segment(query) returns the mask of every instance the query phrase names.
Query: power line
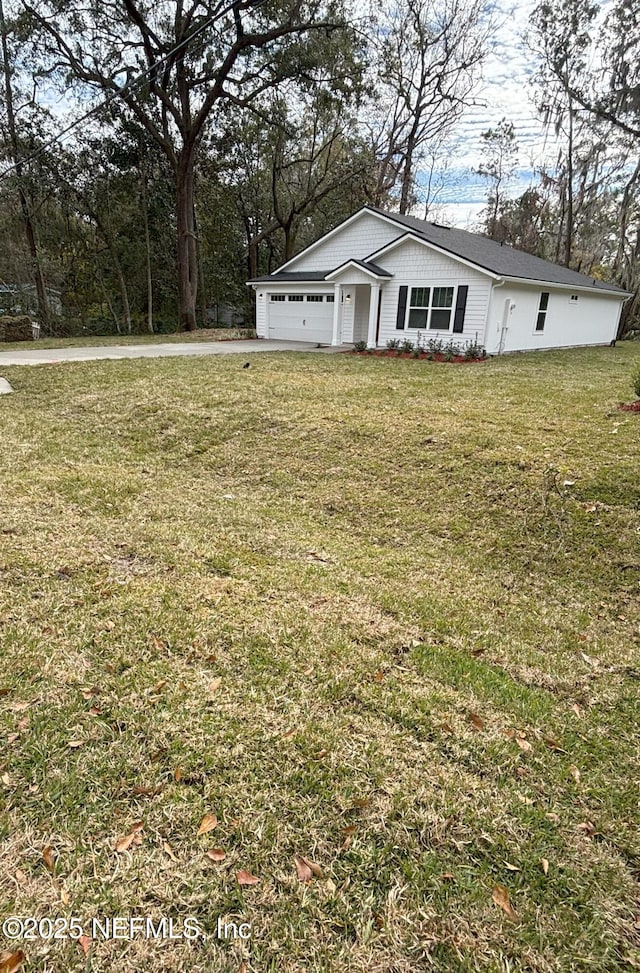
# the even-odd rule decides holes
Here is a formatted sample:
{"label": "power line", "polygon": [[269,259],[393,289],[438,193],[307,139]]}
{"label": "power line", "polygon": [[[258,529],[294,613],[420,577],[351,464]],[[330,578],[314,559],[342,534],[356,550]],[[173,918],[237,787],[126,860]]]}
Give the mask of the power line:
{"label": "power line", "polygon": [[[114,101],[122,99],[123,95],[130,92],[169,59],[186,47],[200,34],[215,22],[238,6],[238,2],[235,0],[226,7],[200,24],[192,33],[168,52],[121,88],[107,96],[103,101],[86,112],[64,128],[30,155],[15,162],[0,174],[0,181],[4,180],[22,166],[28,165],[48,149],[59,142],[67,135],[94,115],[106,108]],[[267,0],[253,0],[246,5],[254,9],[264,4]]]}

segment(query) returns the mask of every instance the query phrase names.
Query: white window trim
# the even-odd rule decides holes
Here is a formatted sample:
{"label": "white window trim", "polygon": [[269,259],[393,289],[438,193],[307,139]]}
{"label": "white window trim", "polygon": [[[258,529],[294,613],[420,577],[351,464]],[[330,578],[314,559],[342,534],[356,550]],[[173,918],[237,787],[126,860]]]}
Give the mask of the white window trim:
{"label": "white window trim", "polygon": [[[445,282],[436,282],[414,283],[408,285],[407,305],[405,313],[404,331],[411,334],[416,333],[423,333],[433,335],[442,334],[440,335],[452,334],[455,320],[455,314],[458,290],[459,285],[450,280]],[[431,313],[433,309],[431,305],[433,291],[437,288],[453,288],[453,293],[449,329],[443,329],[439,328],[433,329],[429,327],[431,319]],[[426,328],[409,328],[409,318],[412,307],[411,302],[411,290],[417,288],[429,288],[430,290],[427,324]]]}

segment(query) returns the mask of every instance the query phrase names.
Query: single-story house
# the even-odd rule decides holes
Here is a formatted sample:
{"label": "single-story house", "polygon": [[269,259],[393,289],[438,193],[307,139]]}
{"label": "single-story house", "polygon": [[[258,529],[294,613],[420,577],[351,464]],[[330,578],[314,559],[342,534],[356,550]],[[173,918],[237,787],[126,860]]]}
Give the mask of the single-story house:
{"label": "single-story house", "polygon": [[365,206],[271,274],[248,282],[256,291],[256,325],[258,337],[307,341],[335,345],[366,341],[369,348],[384,347],[390,339],[407,339],[424,344],[431,338],[483,346],[489,354],[544,348],[609,344],[616,338],[622,306],[629,295],[622,289],[491,240],[481,235]]}

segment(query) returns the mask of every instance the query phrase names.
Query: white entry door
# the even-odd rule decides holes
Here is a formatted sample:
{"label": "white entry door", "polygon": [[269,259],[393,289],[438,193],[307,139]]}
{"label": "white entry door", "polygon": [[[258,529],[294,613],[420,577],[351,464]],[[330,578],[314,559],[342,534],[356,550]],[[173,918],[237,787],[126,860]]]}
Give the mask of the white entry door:
{"label": "white entry door", "polygon": [[268,337],[272,339],[306,341],[327,344],[331,344],[333,323],[333,295],[309,292],[302,294],[270,294],[268,304]]}

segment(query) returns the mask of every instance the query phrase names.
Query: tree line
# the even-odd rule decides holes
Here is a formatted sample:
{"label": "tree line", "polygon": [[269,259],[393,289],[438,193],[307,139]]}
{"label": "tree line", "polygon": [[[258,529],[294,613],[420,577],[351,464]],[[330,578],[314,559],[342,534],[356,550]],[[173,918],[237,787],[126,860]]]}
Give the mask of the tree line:
{"label": "tree line", "polygon": [[[424,176],[446,170],[446,150],[460,120],[475,107],[482,71],[497,24],[491,0],[382,0],[370,13],[336,0],[121,0],[27,0],[5,11],[0,0],[2,74],[0,146],[4,171],[0,180],[0,285],[35,285],[41,325],[52,333],[64,330],[189,330],[209,323],[224,306],[249,308],[245,279],[268,272],[365,203],[429,217],[435,198],[434,182]],[[541,4],[534,12],[526,41],[538,66],[532,95],[558,149],[555,165],[539,167],[536,184],[518,199],[509,198],[509,180],[517,149],[513,127],[507,120],[484,134],[484,161],[480,169],[489,189],[483,228],[489,235],[596,276],[611,277],[636,294],[625,315],[626,329],[637,319],[640,281],[640,110],[637,31],[626,0],[615,0],[602,31],[594,31],[600,8],[580,0],[563,0],[559,8]],[[61,139],[55,137],[68,121],[44,106],[59,97],[70,119],[82,119]],[[51,295],[59,291],[66,314],[61,321]]]}

